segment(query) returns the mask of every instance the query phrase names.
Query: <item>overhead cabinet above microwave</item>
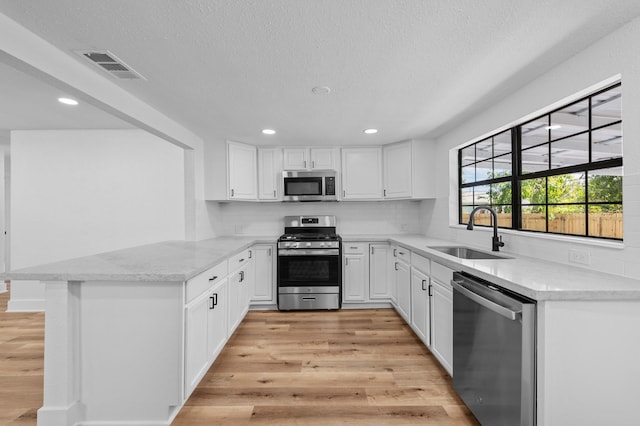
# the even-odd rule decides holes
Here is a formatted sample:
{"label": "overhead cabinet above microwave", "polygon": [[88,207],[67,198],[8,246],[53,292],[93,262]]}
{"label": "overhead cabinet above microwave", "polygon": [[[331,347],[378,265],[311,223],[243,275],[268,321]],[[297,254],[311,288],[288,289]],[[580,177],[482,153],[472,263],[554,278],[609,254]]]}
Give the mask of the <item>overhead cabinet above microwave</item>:
{"label": "overhead cabinet above microwave", "polygon": [[338,163],[339,153],[339,148],[317,148],[298,147],[294,148],[283,148],[283,170],[335,170],[339,169]]}

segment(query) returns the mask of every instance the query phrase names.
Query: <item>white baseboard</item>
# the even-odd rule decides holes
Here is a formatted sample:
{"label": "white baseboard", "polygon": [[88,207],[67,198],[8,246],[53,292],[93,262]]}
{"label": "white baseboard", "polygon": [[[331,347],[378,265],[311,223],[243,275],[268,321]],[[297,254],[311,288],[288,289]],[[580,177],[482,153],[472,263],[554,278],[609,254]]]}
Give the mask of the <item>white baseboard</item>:
{"label": "white baseboard", "polygon": [[7,304],[7,312],[45,312],[45,299],[22,299],[20,300],[9,300]]}

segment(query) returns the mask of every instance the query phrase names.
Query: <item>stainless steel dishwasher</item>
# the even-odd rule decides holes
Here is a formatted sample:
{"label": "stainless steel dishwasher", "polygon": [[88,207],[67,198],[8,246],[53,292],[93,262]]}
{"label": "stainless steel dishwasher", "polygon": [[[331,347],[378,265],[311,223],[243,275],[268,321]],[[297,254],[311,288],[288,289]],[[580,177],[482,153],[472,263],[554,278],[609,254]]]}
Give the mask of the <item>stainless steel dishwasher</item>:
{"label": "stainless steel dishwasher", "polygon": [[453,276],[453,384],[455,389],[482,425],[501,426],[532,426],[536,424],[535,333],[536,306],[534,301],[467,274],[456,272]]}

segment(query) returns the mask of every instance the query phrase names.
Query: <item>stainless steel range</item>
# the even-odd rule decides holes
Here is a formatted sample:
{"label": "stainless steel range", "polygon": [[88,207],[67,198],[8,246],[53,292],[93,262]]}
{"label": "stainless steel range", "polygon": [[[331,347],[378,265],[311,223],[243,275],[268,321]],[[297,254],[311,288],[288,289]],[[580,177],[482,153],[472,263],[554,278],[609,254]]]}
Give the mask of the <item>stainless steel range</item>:
{"label": "stainless steel range", "polygon": [[341,237],[336,234],[336,216],[285,216],[285,233],[278,239],[278,265],[277,269],[278,305],[279,310],[323,310],[340,309],[341,305],[342,277],[341,257],[342,253]]}

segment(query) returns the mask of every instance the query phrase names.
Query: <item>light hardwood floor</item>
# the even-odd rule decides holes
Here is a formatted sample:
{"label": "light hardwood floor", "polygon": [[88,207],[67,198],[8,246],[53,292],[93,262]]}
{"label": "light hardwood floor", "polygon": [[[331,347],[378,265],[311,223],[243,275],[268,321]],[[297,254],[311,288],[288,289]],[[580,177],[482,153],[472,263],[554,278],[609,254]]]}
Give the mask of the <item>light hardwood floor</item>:
{"label": "light hardwood floor", "polygon": [[[334,425],[338,424],[377,425],[479,425],[452,389],[450,377],[399,316],[391,309],[375,310],[346,310],[335,312],[250,312],[175,420],[173,425],[237,425],[248,424],[291,425]],[[43,365],[43,335],[44,315],[40,313],[5,313],[9,293],[0,295],[0,425],[36,425],[36,410],[42,405]]]}

